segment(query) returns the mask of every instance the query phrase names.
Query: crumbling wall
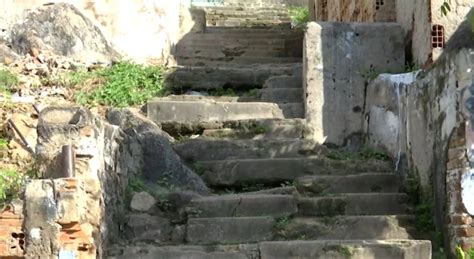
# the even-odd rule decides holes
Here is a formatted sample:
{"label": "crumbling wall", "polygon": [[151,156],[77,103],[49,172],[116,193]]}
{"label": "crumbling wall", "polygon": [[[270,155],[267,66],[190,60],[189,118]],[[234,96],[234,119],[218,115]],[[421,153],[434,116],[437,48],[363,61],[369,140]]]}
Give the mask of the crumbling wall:
{"label": "crumbling wall", "polygon": [[[421,185],[422,195],[434,197],[435,214],[438,226],[443,229],[452,251],[459,244],[466,248],[472,247],[471,216],[473,212],[467,210],[471,205],[472,192],[470,188],[473,184],[470,174],[470,167],[467,163],[466,156],[466,147],[470,146],[468,141],[469,131],[465,126],[466,122],[465,101],[473,84],[474,53],[472,49],[465,48],[458,52],[447,53],[438,61],[433,69],[419,74],[381,75],[367,87],[366,120],[366,131],[368,144],[388,151],[395,159],[398,169],[406,169],[408,176],[415,177]],[[465,191],[470,191],[469,195],[462,195]]]}
{"label": "crumbling wall", "polygon": [[311,16],[313,21],[328,21],[351,22],[392,22],[396,21],[396,0],[317,0],[309,0],[309,10],[315,15]]}
{"label": "crumbling wall", "polygon": [[[151,1],[137,0],[125,0],[111,1],[101,0],[93,1],[75,0],[73,1],[67,1],[79,9],[101,29],[106,37],[110,40],[119,51],[138,62],[145,62],[163,64],[170,62],[169,59],[175,45],[179,40],[183,33],[187,33],[194,23],[193,19],[188,19],[182,18],[190,16],[187,6],[178,1],[167,1],[155,0]],[[65,1],[33,0],[0,0],[0,10],[9,10],[0,14],[0,28],[3,34],[7,33],[10,29],[11,24],[19,20],[21,21],[23,12],[28,9],[33,9],[41,5]]]}

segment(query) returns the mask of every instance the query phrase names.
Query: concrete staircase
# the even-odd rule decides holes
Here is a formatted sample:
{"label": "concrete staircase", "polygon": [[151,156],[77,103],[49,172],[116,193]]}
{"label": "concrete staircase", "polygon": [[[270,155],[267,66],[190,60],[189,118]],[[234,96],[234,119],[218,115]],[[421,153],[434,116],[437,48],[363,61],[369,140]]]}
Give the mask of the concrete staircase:
{"label": "concrete staircase", "polygon": [[[340,258],[431,259],[431,242],[417,239],[418,234],[414,226],[415,219],[407,194],[403,193],[401,180],[393,171],[393,162],[375,159],[343,160],[330,159],[332,150],[306,139],[307,128],[304,116],[301,58],[301,48],[302,32],[291,30],[282,8],[257,9],[215,7],[206,9],[208,29],[205,33],[189,34],[177,47],[178,66],[171,78],[175,90],[190,93],[152,100],[147,106],[147,115],[177,139],[174,149],[205,181],[213,191],[213,195],[204,197],[185,192],[179,192],[168,197],[165,208],[172,207],[167,213],[159,212],[144,215],[133,212],[128,216],[127,231],[134,233],[132,237],[107,251],[107,258],[152,258],[233,259]],[[212,91],[220,88],[232,89],[238,96],[212,96]],[[258,89],[249,96],[246,91],[254,88]]]}

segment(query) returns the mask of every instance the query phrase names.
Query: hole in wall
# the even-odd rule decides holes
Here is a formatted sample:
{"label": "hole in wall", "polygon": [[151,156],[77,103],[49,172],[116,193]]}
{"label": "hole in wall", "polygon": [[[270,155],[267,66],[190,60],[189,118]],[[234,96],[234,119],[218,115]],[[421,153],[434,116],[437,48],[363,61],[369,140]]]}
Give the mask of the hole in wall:
{"label": "hole in wall", "polygon": [[432,27],[431,38],[432,48],[444,48],[445,46],[444,28],[443,26],[438,24],[434,24]]}

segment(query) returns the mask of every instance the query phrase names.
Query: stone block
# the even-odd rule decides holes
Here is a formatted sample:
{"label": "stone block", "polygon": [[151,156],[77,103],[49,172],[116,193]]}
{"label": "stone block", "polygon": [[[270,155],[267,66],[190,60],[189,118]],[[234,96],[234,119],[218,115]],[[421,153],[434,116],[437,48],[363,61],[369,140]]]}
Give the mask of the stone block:
{"label": "stone block", "polygon": [[153,196],[146,192],[140,192],[133,195],[132,200],[130,206],[132,210],[142,212],[146,212],[153,208],[153,207],[156,203],[156,199]]}
{"label": "stone block", "polygon": [[305,103],[306,117],[312,129],[312,138],[318,141],[341,145],[347,137],[355,133],[363,132],[363,120],[362,109],[364,109],[366,84],[372,75],[384,72],[390,72],[394,73],[403,71],[405,63],[404,56],[404,34],[402,29],[399,25],[392,23],[336,23],[324,22],[314,23],[308,25],[304,43],[304,74],[303,79],[306,99]]}

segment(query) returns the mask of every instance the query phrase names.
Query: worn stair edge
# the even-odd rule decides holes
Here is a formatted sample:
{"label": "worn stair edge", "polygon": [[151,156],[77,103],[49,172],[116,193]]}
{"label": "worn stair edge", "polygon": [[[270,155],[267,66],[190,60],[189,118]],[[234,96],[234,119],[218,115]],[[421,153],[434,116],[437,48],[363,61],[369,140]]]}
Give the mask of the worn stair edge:
{"label": "worn stair edge", "polygon": [[187,209],[189,217],[201,217],[205,218],[218,217],[244,217],[267,216],[279,217],[290,216],[297,212],[297,205],[294,197],[290,195],[267,195],[263,194],[243,195],[234,195],[226,195],[210,197],[205,197],[192,200],[188,208]]}
{"label": "worn stair edge", "polygon": [[408,199],[408,195],[401,193],[353,193],[334,196],[313,198],[301,197],[297,199],[298,207],[298,214],[306,216],[323,216],[346,215],[401,215],[409,213],[411,208],[407,205]]}
{"label": "worn stair edge", "polygon": [[279,242],[264,242],[260,244],[261,259],[286,259],[290,258],[307,259],[346,258],[357,259],[431,259],[431,242],[420,240],[398,240],[378,241],[374,240],[366,241],[362,240],[346,241],[331,240],[327,241],[301,241]]}
{"label": "worn stair edge", "polygon": [[216,102],[208,100],[196,101],[173,101],[166,99],[154,99],[147,103],[147,115],[153,122],[201,122],[243,120],[259,119],[284,118],[282,112],[275,104],[265,103],[256,103]]}
{"label": "worn stair edge", "polygon": [[294,184],[299,193],[310,196],[321,195],[347,193],[368,193],[372,192],[379,193],[393,193],[399,191],[399,177],[394,174],[363,173],[358,175],[334,176],[305,176],[295,180]]}
{"label": "worn stair edge", "polygon": [[178,143],[173,145],[174,150],[186,161],[194,163],[201,161],[219,161],[227,159],[247,159],[268,158],[301,157],[308,155],[319,155],[327,153],[327,148],[312,141],[301,139],[283,139],[273,140],[269,139],[253,140],[201,140],[190,140],[183,143]]}
{"label": "worn stair edge", "polygon": [[202,173],[203,179],[209,184],[213,186],[234,186],[249,183],[276,183],[291,180],[308,175],[346,175],[371,172],[375,173],[384,172],[391,172],[393,168],[390,162],[371,159],[364,161],[346,161],[334,160],[318,157],[309,157],[299,158],[248,159],[209,161],[201,161]]}

